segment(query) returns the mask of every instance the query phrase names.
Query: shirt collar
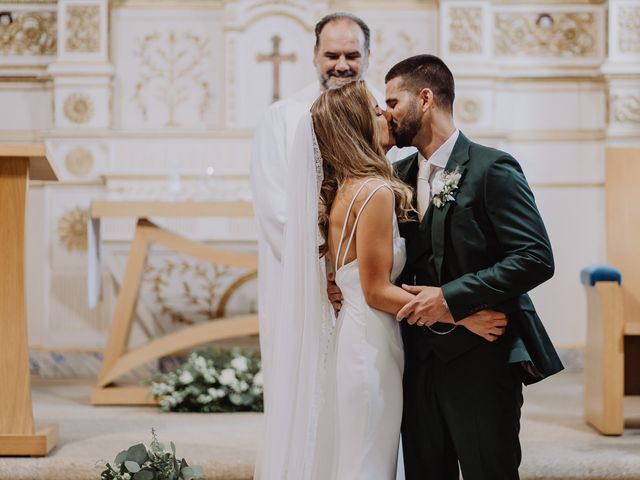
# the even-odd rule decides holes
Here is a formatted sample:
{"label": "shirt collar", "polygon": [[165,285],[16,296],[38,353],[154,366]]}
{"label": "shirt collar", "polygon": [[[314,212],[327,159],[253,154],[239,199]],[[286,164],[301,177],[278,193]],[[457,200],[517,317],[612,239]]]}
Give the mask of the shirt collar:
{"label": "shirt collar", "polygon": [[[430,157],[427,161],[434,166],[442,169],[446,168],[447,163],[459,136],[459,129],[456,128],[452,134]],[[422,161],[424,158],[421,153],[418,153],[419,157],[419,161]]]}

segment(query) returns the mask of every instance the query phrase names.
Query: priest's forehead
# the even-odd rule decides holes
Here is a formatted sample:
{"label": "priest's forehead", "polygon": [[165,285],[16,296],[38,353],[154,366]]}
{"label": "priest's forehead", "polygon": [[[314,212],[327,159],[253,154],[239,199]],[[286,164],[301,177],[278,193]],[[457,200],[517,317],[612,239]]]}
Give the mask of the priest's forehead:
{"label": "priest's forehead", "polygon": [[340,46],[344,49],[347,45],[363,54],[368,53],[370,45],[370,30],[367,24],[361,19],[353,14],[341,12],[326,15],[316,24],[315,31],[316,42],[315,45],[316,54],[318,50],[325,50],[329,47],[334,49]]}

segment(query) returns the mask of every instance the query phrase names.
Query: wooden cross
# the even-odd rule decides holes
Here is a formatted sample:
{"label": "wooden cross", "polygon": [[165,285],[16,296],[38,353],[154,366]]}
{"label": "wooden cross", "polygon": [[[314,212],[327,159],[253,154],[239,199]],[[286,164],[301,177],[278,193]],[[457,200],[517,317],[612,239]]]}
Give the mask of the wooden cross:
{"label": "wooden cross", "polygon": [[271,38],[273,49],[271,54],[258,54],[256,58],[258,62],[271,62],[273,65],[273,86],[272,101],[275,102],[280,99],[280,66],[282,62],[294,62],[298,59],[295,53],[284,55],[280,53],[281,36],[276,35]]}

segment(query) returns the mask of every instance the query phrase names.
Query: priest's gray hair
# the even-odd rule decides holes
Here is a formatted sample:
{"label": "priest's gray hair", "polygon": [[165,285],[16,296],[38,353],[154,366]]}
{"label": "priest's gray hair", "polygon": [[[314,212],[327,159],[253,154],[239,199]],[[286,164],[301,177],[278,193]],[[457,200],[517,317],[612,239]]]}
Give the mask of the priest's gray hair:
{"label": "priest's gray hair", "polygon": [[319,48],[320,35],[325,26],[333,21],[344,20],[350,20],[357,24],[361,29],[364,35],[365,42],[364,43],[365,54],[370,49],[370,29],[366,23],[359,17],[353,14],[346,12],[335,12],[325,16],[315,25],[315,33],[316,41],[315,48]]}

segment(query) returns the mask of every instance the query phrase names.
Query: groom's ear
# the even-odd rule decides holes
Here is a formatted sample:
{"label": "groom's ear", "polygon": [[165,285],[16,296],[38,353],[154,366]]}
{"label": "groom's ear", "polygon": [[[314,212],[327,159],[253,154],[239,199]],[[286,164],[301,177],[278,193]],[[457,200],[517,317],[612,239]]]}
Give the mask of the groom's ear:
{"label": "groom's ear", "polygon": [[433,91],[429,88],[423,88],[418,94],[418,98],[423,101],[421,111],[426,112],[430,108],[434,107],[434,96]]}

